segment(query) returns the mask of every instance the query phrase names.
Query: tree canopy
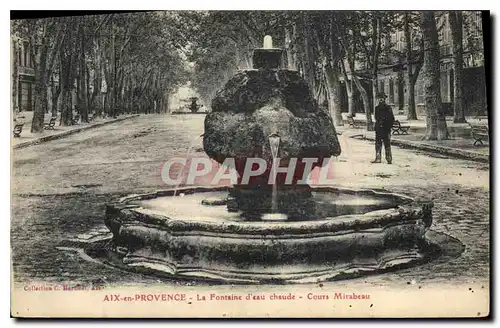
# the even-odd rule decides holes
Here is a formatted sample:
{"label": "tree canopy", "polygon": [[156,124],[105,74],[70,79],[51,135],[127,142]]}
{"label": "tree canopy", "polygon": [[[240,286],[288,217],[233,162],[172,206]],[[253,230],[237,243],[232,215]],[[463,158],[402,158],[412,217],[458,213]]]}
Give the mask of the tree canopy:
{"label": "tree canopy", "polygon": [[[209,104],[215,93],[238,69],[251,68],[252,50],[261,46],[264,35],[272,35],[275,47],[284,48],[284,63],[291,69],[299,69],[319,104],[326,104],[336,124],[341,125],[340,94],[341,82],[345,85],[349,100],[349,113],[354,115],[354,94],[361,95],[369,129],[374,105],[373,96],[378,90],[378,74],[382,65],[395,65],[408,76],[410,95],[408,119],[416,119],[414,87],[424,58],[421,12],[341,11],[155,11],[143,12],[21,20],[12,22],[12,33],[21,40],[28,40],[35,71],[35,116],[32,131],[42,131],[44,113],[50,110],[55,114],[60,109],[62,125],[70,125],[75,107],[85,121],[90,113],[111,116],[134,112],[169,112],[168,96],[188,80],[205,103]],[[452,26],[464,26],[463,37],[470,51],[477,51],[477,38],[473,28],[477,22],[468,15],[457,25],[452,14]],[[449,12],[436,12],[434,16],[438,33],[444,28],[443,19]],[[50,90],[51,109],[47,90]],[[76,92],[76,103],[71,95]]]}

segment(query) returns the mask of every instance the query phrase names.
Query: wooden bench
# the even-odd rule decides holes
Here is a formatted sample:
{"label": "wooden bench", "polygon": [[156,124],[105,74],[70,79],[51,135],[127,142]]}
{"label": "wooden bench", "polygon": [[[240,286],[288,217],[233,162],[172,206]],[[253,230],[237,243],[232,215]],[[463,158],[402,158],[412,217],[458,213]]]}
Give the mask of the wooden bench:
{"label": "wooden bench", "polygon": [[15,138],[20,137],[20,135],[22,131],[22,129],[24,125],[24,123],[18,123],[14,125],[13,134]]}
{"label": "wooden bench", "polygon": [[478,144],[479,142],[482,146],[483,144],[482,140],[488,140],[489,142],[489,129],[487,125],[474,125],[469,123],[471,130],[472,136],[475,140],[473,144],[474,146]]}
{"label": "wooden bench", "polygon": [[44,123],[44,129],[49,130],[54,130],[55,122],[56,124],[57,117],[52,117],[48,123]]}
{"label": "wooden bench", "polygon": [[400,121],[396,120],[395,120],[392,126],[392,134],[403,135],[408,135],[408,131],[410,128],[410,126],[408,125],[402,125]]}
{"label": "wooden bench", "polygon": [[80,120],[80,115],[75,115],[75,116],[72,120],[72,124],[74,125],[78,125]]}
{"label": "wooden bench", "polygon": [[360,128],[362,123],[353,119],[355,118],[347,116],[346,122],[349,126],[351,128]]}

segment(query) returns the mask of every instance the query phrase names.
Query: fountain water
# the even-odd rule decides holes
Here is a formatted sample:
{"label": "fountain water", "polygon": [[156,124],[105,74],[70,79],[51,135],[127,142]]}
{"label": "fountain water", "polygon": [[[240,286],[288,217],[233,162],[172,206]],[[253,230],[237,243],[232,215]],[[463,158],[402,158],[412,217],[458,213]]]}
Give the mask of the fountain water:
{"label": "fountain water", "polygon": [[[272,200],[271,213],[267,213],[262,216],[262,220],[274,221],[287,220],[286,214],[278,213],[278,197],[276,180],[274,177],[272,185]],[[279,165],[279,160],[278,155],[280,139],[279,135],[275,133],[269,136],[269,140],[270,148],[272,156],[272,167],[275,168]],[[275,172],[271,172],[272,176],[276,177]]]}
{"label": "fountain water", "polygon": [[[253,58],[254,68],[238,72],[217,94],[212,103],[212,112],[205,117],[204,149],[208,156],[221,164],[228,158],[233,159],[239,177],[237,183],[231,187],[198,187],[177,189],[127,197],[107,205],[105,223],[112,233],[112,244],[125,250],[119,258],[120,266],[132,268],[143,268],[181,278],[198,278],[231,282],[314,282],[351,276],[364,272],[377,272],[402,265],[421,262],[430,259],[436,248],[424,237],[432,222],[433,203],[387,192],[327,187],[312,187],[299,183],[307,169],[302,159],[313,157],[317,159],[313,167],[321,165],[323,159],[340,155],[341,151],[335,128],[327,112],[318,107],[307,85],[298,72],[281,68],[282,50],[272,46],[272,39],[266,36],[263,49],[255,49]],[[243,179],[248,159],[258,157],[269,165],[262,173],[251,177],[247,183]],[[297,159],[297,165],[292,171],[293,179],[288,184],[284,174],[272,171],[278,161],[286,165]],[[269,184],[269,176],[276,173],[276,180]],[[185,197],[172,197],[181,189]],[[220,202],[203,202],[214,198],[224,199]]]}

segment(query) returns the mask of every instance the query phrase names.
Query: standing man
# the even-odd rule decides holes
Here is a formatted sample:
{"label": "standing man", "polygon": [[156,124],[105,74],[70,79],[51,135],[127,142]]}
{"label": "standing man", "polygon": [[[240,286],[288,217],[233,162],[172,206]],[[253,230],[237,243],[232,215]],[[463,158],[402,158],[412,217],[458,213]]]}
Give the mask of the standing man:
{"label": "standing man", "polygon": [[382,142],[385,149],[385,155],[387,163],[390,164],[392,163],[392,156],[390,142],[391,129],[395,119],[393,113],[392,108],[385,103],[387,96],[382,92],[377,93],[377,97],[379,104],[375,108],[375,132],[376,136],[375,140],[375,144],[376,158],[370,163],[381,163],[381,158]]}

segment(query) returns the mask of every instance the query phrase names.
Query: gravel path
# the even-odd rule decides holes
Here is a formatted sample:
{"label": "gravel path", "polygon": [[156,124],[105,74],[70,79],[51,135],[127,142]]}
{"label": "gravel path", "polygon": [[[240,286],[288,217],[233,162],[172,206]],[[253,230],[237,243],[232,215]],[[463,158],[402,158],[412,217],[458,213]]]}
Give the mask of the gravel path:
{"label": "gravel path", "polygon": [[[178,115],[173,116],[145,115],[25,149],[13,150],[11,242],[15,282],[40,281],[91,281],[102,279],[111,284],[149,284],[159,279],[132,273],[127,273],[83,260],[79,256],[57,249],[68,237],[94,230],[103,229],[104,204],[123,195],[167,188],[161,180],[161,166],[168,158],[185,155],[189,147],[198,155],[204,155],[200,150],[204,115]],[[377,285],[402,284],[415,280],[421,283],[459,282],[468,283],[488,283],[490,247],[489,240],[490,229],[489,218],[489,166],[486,164],[427,154],[418,151],[393,148],[394,165],[370,164],[374,151],[373,143],[340,136],[343,153],[335,162],[336,185],[344,187],[385,189],[415,197],[426,197],[435,201],[433,230],[445,233],[459,239],[466,247],[465,252],[458,258],[442,263],[430,263],[409,269],[332,284],[355,284],[360,282]]]}

